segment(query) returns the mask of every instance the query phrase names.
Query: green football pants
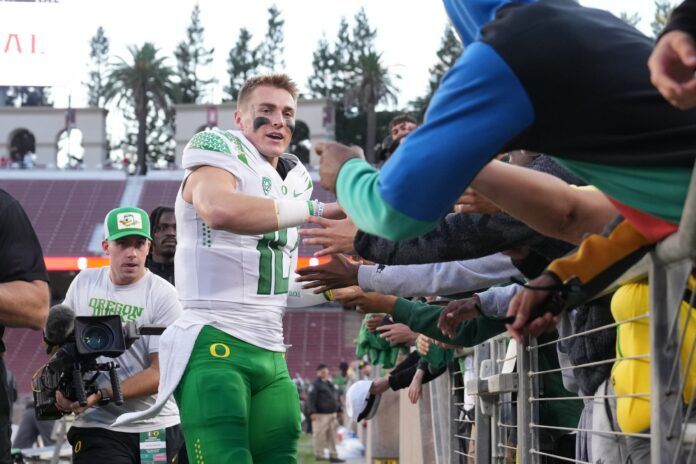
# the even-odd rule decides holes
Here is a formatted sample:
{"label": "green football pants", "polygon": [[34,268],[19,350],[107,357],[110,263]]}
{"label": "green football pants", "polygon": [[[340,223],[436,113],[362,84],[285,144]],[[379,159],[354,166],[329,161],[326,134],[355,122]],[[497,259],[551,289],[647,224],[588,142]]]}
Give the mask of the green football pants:
{"label": "green football pants", "polygon": [[196,341],[185,371],[174,394],[180,410],[181,423],[190,462],[197,464],[281,464],[297,462],[297,442],[301,433],[299,397],[296,387],[289,376],[283,353],[269,351],[244,342],[210,326],[204,326]]}

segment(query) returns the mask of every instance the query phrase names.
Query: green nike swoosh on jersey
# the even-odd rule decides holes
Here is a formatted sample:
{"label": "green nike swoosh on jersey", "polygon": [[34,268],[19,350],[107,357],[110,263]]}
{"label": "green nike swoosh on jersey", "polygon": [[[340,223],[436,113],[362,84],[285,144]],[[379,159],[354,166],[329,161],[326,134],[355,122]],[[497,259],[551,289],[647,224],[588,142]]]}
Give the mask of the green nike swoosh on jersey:
{"label": "green nike swoosh on jersey", "polygon": [[304,193],[305,193],[304,191],[299,193],[296,193],[293,189],[293,196],[296,198],[300,196]]}

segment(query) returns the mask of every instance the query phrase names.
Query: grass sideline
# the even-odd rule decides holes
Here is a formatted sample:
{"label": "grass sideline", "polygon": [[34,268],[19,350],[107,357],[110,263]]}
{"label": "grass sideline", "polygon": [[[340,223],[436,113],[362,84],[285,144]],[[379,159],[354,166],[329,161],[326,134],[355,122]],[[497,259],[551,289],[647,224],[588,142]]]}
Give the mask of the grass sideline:
{"label": "grass sideline", "polygon": [[319,462],[315,460],[312,442],[312,436],[303,432],[298,443],[298,457],[297,464],[313,464]]}

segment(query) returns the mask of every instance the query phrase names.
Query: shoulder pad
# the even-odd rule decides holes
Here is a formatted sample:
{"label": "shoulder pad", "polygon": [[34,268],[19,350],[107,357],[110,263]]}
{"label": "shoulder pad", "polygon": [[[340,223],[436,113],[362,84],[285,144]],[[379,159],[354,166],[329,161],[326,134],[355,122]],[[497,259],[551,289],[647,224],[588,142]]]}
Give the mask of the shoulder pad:
{"label": "shoulder pad", "polygon": [[205,132],[200,132],[194,135],[185,148],[185,150],[192,149],[197,149],[223,153],[232,154],[229,145],[219,132],[215,131],[203,131]]}

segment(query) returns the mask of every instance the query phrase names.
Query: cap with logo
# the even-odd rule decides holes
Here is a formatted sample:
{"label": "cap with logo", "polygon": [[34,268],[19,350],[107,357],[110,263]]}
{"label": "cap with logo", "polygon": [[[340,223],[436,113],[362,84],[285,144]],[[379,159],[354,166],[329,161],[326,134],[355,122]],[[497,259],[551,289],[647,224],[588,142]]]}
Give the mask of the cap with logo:
{"label": "cap with logo", "polygon": [[106,216],[104,222],[105,240],[116,240],[123,237],[131,235],[139,235],[151,240],[150,231],[150,223],[148,215],[144,210],[134,207],[122,207],[111,210]]}
{"label": "cap with logo", "polygon": [[370,380],[363,380],[354,383],[346,393],[346,407],[347,413],[354,421],[359,422],[364,419],[372,419],[377,412],[381,397],[381,394],[375,395],[370,393],[370,388],[373,382]]}

